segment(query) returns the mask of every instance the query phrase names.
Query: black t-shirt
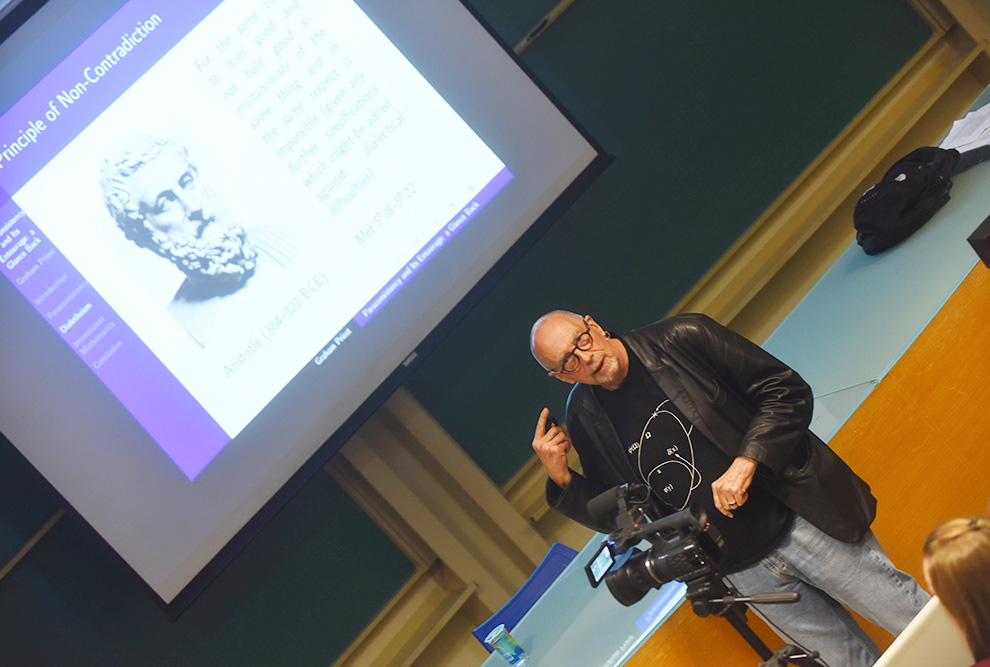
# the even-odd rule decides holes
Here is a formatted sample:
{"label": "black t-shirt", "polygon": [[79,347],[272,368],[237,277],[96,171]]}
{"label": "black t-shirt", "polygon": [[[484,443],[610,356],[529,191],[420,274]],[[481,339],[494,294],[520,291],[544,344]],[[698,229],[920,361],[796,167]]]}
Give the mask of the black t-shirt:
{"label": "black t-shirt", "polygon": [[630,352],[628,374],[620,387],[613,391],[594,386],[595,394],[615,427],[634,471],[652,490],[654,496],[666,511],[676,512],[695,502],[704,507],[710,521],[722,535],[725,543],[720,569],[724,574],[740,570],[762,558],[774,548],[790,526],[793,512],[754,482],[748,490],[748,501],[733,512],[734,518],[726,517],[715,508],[711,484],[724,473],[732,462],[732,458],[706,439],[664,394],[637,358]]}

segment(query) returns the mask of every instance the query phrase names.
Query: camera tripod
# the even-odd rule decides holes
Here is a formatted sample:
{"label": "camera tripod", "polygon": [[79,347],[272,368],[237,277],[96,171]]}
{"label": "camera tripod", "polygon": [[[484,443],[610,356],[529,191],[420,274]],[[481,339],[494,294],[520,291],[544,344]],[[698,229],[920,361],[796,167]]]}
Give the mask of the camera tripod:
{"label": "camera tripod", "polygon": [[719,576],[712,576],[693,581],[685,582],[687,586],[686,598],[691,602],[694,613],[700,617],[713,615],[725,618],[736,631],[762,659],[758,667],[783,667],[792,664],[802,667],[821,667],[822,663],[817,660],[819,654],[795,644],[786,644],[776,651],[772,651],[756,634],[748,624],[745,603],[777,604],[794,602],[799,599],[799,593],[759,594],[748,596],[741,596]]}
{"label": "camera tripod", "polygon": [[[588,502],[588,512],[594,516],[607,516],[615,510],[616,531],[610,534],[609,541],[615,548],[611,555],[622,554],[622,559],[614,559],[603,579],[616,600],[627,606],[636,603],[651,588],[657,588],[669,581],[677,580],[687,584],[686,598],[691,601],[694,613],[701,617],[713,615],[724,617],[762,659],[760,667],[784,667],[789,664],[805,667],[822,667],[817,653],[790,643],[773,653],[748,625],[745,603],[774,604],[795,602],[800,598],[798,593],[741,595],[722,579],[717,564],[721,558],[723,541],[717,530],[708,521],[704,509],[696,504],[656,521],[650,521],[645,510],[650,494],[649,486],[641,484],[624,484],[603,493]],[[633,546],[645,538],[652,546],[645,553]],[[593,587],[599,582],[588,569]]]}

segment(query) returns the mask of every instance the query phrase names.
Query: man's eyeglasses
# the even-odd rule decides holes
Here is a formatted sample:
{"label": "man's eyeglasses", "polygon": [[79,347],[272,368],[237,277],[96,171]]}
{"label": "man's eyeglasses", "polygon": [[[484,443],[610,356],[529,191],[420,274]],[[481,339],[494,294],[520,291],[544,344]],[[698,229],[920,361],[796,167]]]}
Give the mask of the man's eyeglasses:
{"label": "man's eyeglasses", "polygon": [[562,368],[558,373],[565,373],[572,372],[578,369],[580,365],[580,361],[575,353],[579,350],[584,351],[591,349],[593,342],[593,338],[590,332],[590,324],[586,323],[586,330],[578,336],[576,343],[572,351],[565,356],[562,363]]}

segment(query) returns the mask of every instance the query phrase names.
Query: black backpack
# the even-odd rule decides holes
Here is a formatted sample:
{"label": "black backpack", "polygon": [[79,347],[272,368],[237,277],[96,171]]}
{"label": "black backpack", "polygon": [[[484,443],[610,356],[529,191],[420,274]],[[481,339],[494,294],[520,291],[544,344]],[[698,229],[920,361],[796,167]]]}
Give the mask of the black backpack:
{"label": "black backpack", "polygon": [[895,245],[919,229],[940,208],[948,201],[952,183],[950,177],[959,172],[956,168],[960,160],[960,153],[954,149],[921,147],[899,160],[888,170],[879,183],[866,191],[859,199],[854,209],[853,218],[857,242],[868,255],[873,255]]}

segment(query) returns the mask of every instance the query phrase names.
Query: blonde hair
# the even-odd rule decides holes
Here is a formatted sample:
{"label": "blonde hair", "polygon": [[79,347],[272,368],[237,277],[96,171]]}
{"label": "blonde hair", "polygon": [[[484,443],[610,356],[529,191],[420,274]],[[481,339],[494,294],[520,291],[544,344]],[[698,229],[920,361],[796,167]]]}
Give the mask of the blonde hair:
{"label": "blonde hair", "polygon": [[952,519],[941,524],[930,534],[924,548],[928,574],[932,585],[945,608],[962,629],[975,660],[979,661],[990,657],[990,516]]}

